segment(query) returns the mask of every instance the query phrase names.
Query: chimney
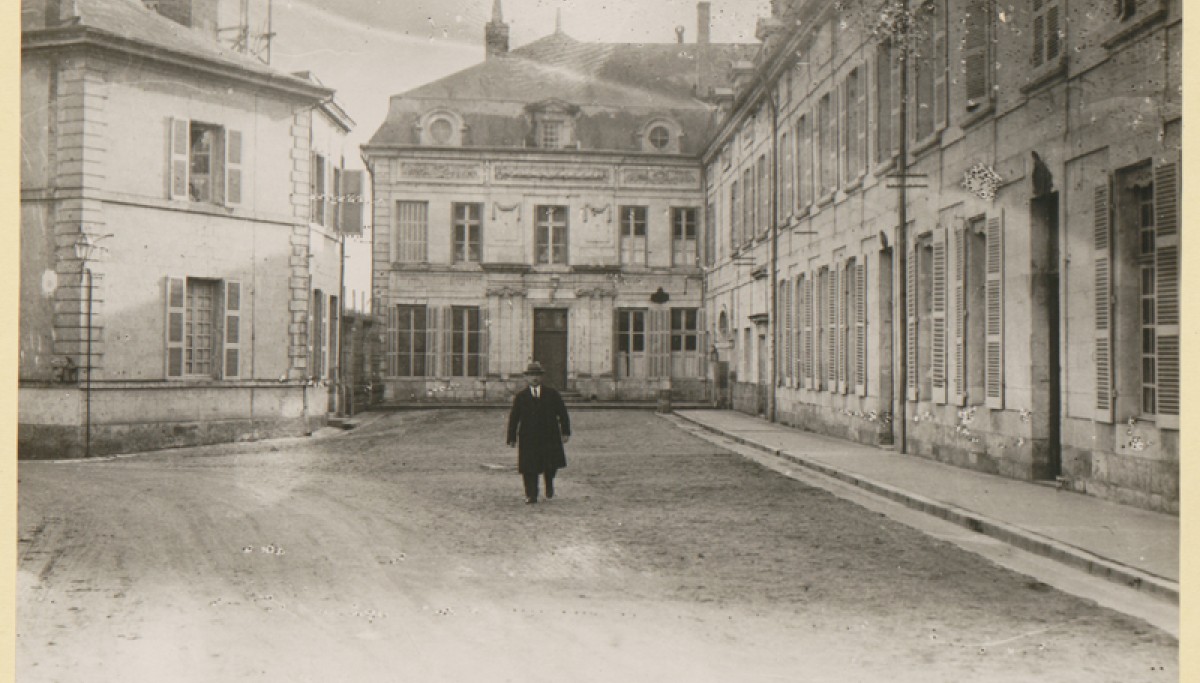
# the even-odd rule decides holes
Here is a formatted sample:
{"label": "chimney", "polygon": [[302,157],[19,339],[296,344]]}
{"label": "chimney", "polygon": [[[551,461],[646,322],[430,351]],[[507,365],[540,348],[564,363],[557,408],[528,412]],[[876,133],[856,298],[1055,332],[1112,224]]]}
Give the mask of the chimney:
{"label": "chimney", "polygon": [[711,8],[711,3],[707,1],[702,1],[697,3],[698,26],[697,39],[697,44],[708,44],[710,40]]}
{"label": "chimney", "polygon": [[501,4],[501,0],[494,0],[491,21],[485,25],[485,43],[486,49],[485,58],[489,59],[506,54],[509,50],[509,26],[503,22]]}

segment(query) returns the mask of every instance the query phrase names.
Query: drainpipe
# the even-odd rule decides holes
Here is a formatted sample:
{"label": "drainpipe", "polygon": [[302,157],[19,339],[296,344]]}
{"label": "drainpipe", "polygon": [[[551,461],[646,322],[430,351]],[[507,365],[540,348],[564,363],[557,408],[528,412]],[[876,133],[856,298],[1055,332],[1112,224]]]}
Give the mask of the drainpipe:
{"label": "drainpipe", "polygon": [[[898,167],[898,223],[895,242],[896,257],[893,278],[895,292],[893,320],[900,323],[893,328],[898,331],[893,362],[897,381],[893,387],[894,408],[892,422],[894,445],[900,454],[907,453],[907,342],[907,250],[908,238],[907,234],[908,130],[908,86],[907,82],[909,51],[907,36],[898,41],[900,45],[900,137]],[[902,9],[906,15],[908,11],[908,0],[902,0]]]}
{"label": "drainpipe", "polygon": [[778,375],[779,353],[778,334],[779,330],[778,309],[778,191],[779,177],[778,160],[778,108],[774,97],[764,83],[764,92],[770,110],[772,131],[771,142],[770,220],[771,240],[770,312],[771,350],[770,384],[768,395],[768,418],[770,422],[776,422],[777,403],[776,398]]}

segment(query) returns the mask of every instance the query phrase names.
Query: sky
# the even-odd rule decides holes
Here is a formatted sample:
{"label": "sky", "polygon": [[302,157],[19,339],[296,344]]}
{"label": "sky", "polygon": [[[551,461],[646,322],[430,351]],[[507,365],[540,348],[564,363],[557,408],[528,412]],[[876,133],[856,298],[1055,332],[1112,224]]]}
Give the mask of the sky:
{"label": "sky", "polygon": [[[483,26],[490,19],[493,0],[272,0],[271,29],[277,36],[272,44],[272,65],[288,71],[312,71],[324,84],[337,90],[337,99],[358,124],[350,139],[354,145],[365,143],[384,120],[389,97],[450,74],[483,60]],[[504,21],[510,25],[510,47],[517,47],[554,32],[556,10],[561,9],[564,33],[583,41],[628,42],[675,42],[675,26],[684,26],[686,42],[696,40],[696,0],[502,0]],[[769,0],[711,0],[711,33],[713,42],[754,42],[756,19],[769,13]],[[250,0],[252,31],[265,32],[267,0]],[[237,0],[222,0],[223,25],[230,25],[224,17],[236,14]]]}

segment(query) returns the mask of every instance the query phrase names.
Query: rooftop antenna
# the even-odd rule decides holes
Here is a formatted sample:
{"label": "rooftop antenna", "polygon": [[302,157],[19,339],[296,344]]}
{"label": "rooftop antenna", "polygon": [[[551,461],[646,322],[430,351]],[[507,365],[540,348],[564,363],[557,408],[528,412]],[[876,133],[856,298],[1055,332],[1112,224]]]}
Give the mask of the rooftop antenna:
{"label": "rooftop antenna", "polygon": [[555,34],[560,34],[563,32],[562,25],[562,11],[561,7],[556,8]]}

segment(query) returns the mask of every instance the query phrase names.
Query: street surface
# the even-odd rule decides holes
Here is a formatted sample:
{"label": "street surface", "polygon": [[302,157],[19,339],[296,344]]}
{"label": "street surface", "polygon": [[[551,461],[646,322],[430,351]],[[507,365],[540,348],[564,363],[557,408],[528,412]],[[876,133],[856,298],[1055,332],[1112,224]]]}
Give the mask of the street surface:
{"label": "street surface", "polygon": [[651,681],[1174,682],[1179,677],[1177,639],[1145,623],[1073,596],[697,438],[647,411],[577,412],[554,501],[524,506],[515,452],[503,446],[505,410],[441,410],[391,414],[337,437],[216,446],[85,462],[21,462],[19,468],[17,682],[30,682],[403,681]]}

